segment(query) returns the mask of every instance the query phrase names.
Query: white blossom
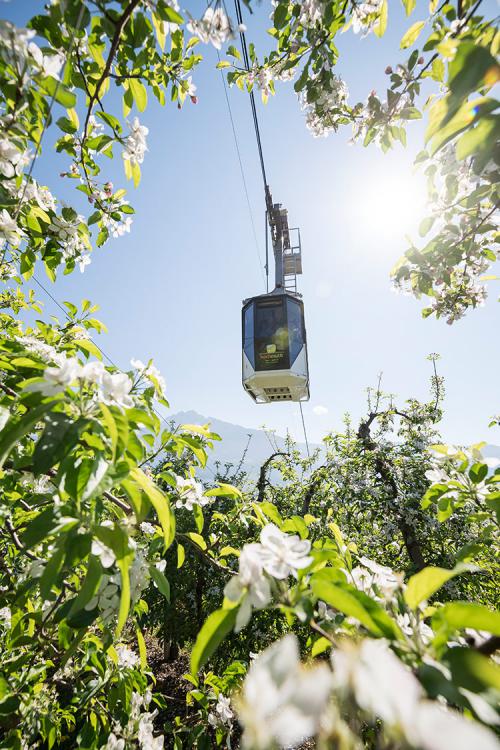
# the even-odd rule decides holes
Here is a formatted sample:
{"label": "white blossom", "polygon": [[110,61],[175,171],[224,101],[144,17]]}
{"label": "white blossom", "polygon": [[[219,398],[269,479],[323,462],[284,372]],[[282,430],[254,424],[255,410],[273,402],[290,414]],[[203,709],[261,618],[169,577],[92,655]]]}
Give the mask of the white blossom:
{"label": "white blossom", "polygon": [[91,549],[92,554],[100,558],[101,563],[104,568],[108,568],[112,566],[116,561],[116,557],[112,549],[111,549],[98,539],[93,539]]}
{"label": "white blossom", "polygon": [[290,574],[297,575],[297,570],[308,567],[314,559],[308,555],[311,545],[309,540],[302,540],[296,535],[288,535],[280,530],[273,524],[268,524],[262,531],[260,537],[261,548],[259,552],[264,570],[276,579],[286,579]]}
{"label": "white blossom", "polygon": [[124,750],[125,746],[125,740],[122,738],[117,738],[114,733],[110,733],[108,737],[106,745],[102,746],[101,750]]}
{"label": "white blossom", "polygon": [[65,359],[64,355],[58,353],[54,347],[33,336],[22,336],[17,337],[17,341],[29,351],[37,355],[41,359],[46,362],[54,362],[59,363]]}
{"label": "white blossom", "polygon": [[101,401],[108,405],[115,405],[121,408],[131,408],[134,404],[133,398],[130,394],[133,384],[130,378],[124,373],[116,373],[112,374],[104,370],[99,386],[99,397]]}
{"label": "white blossom", "polygon": [[156,527],[152,524],[148,522],[141,522],[140,524],[140,528],[143,533],[149,536],[155,535],[156,531]]}
{"label": "white blossom", "polygon": [[401,727],[411,721],[416,705],[423,695],[422,688],[409,669],[407,669],[383,641],[367,639],[363,641],[359,650],[353,646],[335,650],[332,654],[335,684],[338,690],[350,690],[354,695],[359,706],[369,713],[378,717],[392,726]]}
{"label": "white blossom", "polygon": [[356,587],[368,594],[372,594],[372,587],[374,586],[384,599],[390,599],[398,588],[402,587],[403,581],[403,575],[395,573],[389,567],[380,565],[364,556],[358,559],[362,566],[358,566],[351,571],[352,578]]}
{"label": "white blossom", "polygon": [[191,19],[187,26],[188,31],[199,38],[205,44],[211,43],[216,49],[220,49],[224,43],[234,37],[234,33],[231,21],[222,6],[216,8],[208,7],[200,20]]}
{"label": "white blossom", "polygon": [[383,0],[368,0],[365,2],[355,4],[352,11],[352,27],[355,34],[361,32],[363,36],[367,35],[373,28],[377,21],[383,5]]}
{"label": "white blossom", "polygon": [[215,712],[210,712],[208,715],[208,722],[214,727],[221,726],[231,726],[234,716],[234,714],[231,708],[230,699],[226,697],[221,693],[219,694],[215,708]]}
{"label": "white blossom", "polygon": [[5,241],[13,245],[17,245],[19,242],[23,234],[22,230],[18,225],[15,219],[10,215],[6,209],[2,209],[0,212],[0,246],[2,246]]}
{"label": "white blossom", "polygon": [[129,123],[130,132],[125,141],[125,148],[122,155],[125,160],[129,160],[132,165],[140,164],[143,162],[145,153],[148,149],[146,140],[149,130],[146,126],[141,125],[138,118],[136,116],[131,124]]}
{"label": "white blossom", "polygon": [[263,573],[263,568],[260,544],[247,544],[242,549],[239,560],[239,573],[226,584],[224,594],[230,601],[237,602],[244,597],[240,604],[235,625],[235,632],[238,632],[247,625],[251,617],[252,608],[261,609],[271,602],[271,594],[269,582]]}
{"label": "white blossom", "polygon": [[76,358],[64,357],[60,357],[57,365],[47,367],[44,371],[42,381],[33,383],[27,386],[28,390],[41,392],[44,396],[51,396],[63,391],[80,376],[81,370],[81,366]]}
{"label": "white blossom", "polygon": [[118,666],[122,668],[134,668],[140,663],[140,659],[138,655],[132,650],[127,646],[122,644],[116,647],[116,650],[118,658]]}
{"label": "white blossom", "polygon": [[193,479],[188,479],[180,476],[176,476],[176,485],[179,498],[176,502],[176,508],[184,508],[189,511],[192,511],[195,505],[204,506],[211,502],[211,498],[207,497],[203,494],[203,488],[201,484]]}
{"label": "white blossom", "polygon": [[252,663],[244,682],[239,711],[239,718],[244,728],[243,747],[255,750],[265,750],[275,741],[282,747],[292,746],[316,734],[329,700],[332,683],[332,674],[325,663],[309,669],[302,667],[299,660],[298,642],[294,635],[290,634],[263,651]]}
{"label": "white blossom", "polygon": [[6,606],[0,609],[0,621],[6,629],[10,629],[11,623],[11,612],[10,608]]}
{"label": "white blossom", "polygon": [[151,363],[149,365],[145,365],[141,360],[135,359],[131,359],[131,365],[140,372],[140,374],[145,376],[154,382],[152,383],[157,386],[159,391],[163,394],[166,389],[166,383],[164,378],[156,366]]}
{"label": "white blossom", "polygon": [[18,173],[22,154],[15,145],[6,138],[2,138],[0,141],[0,174],[1,174],[8,179],[15,177]]}

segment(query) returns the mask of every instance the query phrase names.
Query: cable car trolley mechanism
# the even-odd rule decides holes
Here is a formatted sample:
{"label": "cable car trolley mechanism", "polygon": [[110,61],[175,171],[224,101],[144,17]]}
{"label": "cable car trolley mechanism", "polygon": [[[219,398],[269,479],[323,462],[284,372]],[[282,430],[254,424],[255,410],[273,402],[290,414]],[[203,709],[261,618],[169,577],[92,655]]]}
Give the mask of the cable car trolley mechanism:
{"label": "cable car trolley mechanism", "polygon": [[[300,233],[298,229],[289,229],[287,211],[278,204],[273,205],[269,190],[266,184],[267,216],[270,226],[275,262],[275,287],[273,291],[244,300],[242,314],[242,377],[243,387],[258,404],[280,401],[309,401],[309,381],[306,334],[303,302],[297,290],[297,275],[302,274]],[[268,261],[266,256],[266,271],[268,271]]]}

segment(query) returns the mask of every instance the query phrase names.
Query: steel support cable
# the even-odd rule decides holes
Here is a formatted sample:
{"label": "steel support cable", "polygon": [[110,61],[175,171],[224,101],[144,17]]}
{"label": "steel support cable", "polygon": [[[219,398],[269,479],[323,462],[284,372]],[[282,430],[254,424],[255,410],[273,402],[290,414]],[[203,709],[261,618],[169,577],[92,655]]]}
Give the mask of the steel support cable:
{"label": "steel support cable", "polygon": [[310,459],[310,452],[309,445],[306,428],[304,417],[303,413],[302,402],[299,402],[300,410],[305,441],[307,453],[307,454]]}
{"label": "steel support cable", "polygon": [[[273,207],[270,204],[270,196],[266,172],[264,159],[259,125],[254,94],[252,89],[249,94],[253,119],[262,174],[264,184],[266,205],[268,210]],[[242,29],[243,21],[240,0],[234,0],[237,19],[238,24],[241,30],[239,32],[244,64],[249,73],[251,70],[250,62],[246,42],[245,32]]]}
{"label": "steel support cable", "polygon": [[[226,83],[224,75],[221,69],[220,73],[224,89],[225,98],[232,130],[241,176],[252,228],[253,235],[259,263],[259,267],[264,281],[264,274],[262,268],[262,261],[258,242],[256,229],[252,210],[249,195],[239,144],[234,120],[231,107]],[[217,49],[217,56],[220,63],[220,55]]]}

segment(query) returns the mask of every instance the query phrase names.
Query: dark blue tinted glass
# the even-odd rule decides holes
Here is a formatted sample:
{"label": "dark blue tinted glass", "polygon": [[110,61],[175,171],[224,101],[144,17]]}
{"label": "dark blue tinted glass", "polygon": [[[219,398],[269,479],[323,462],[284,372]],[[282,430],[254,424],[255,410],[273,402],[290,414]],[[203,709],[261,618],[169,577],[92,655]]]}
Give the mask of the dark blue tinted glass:
{"label": "dark blue tinted glass", "polygon": [[281,295],[277,297],[272,297],[256,300],[255,305],[255,348],[256,370],[279,370],[288,369],[289,365],[288,334],[286,315],[285,298]]}
{"label": "dark blue tinted glass", "polygon": [[289,298],[287,301],[287,309],[289,342],[290,352],[290,366],[292,365],[302,349],[304,345],[303,324],[303,318],[302,307],[300,302]]}
{"label": "dark blue tinted glass", "polygon": [[254,335],[254,303],[252,303],[244,310],[243,335],[243,349],[251,365],[255,369]]}

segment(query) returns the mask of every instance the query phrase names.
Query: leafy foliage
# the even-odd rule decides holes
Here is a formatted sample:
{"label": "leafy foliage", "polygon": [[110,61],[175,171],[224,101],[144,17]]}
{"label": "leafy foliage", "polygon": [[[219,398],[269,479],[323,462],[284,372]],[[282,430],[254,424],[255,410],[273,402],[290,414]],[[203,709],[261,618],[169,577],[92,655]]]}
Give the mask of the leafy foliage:
{"label": "leafy foliage", "polygon": [[[197,101],[190,73],[202,58],[194,51],[199,41],[220,47],[234,36],[235,27],[220,5],[210,6],[199,21],[181,12],[174,0],[54,1],[24,29],[0,23],[0,221],[2,294],[0,298],[0,748],[204,748],[234,743],[253,748],[294,745],[313,735],[328,748],[391,748],[499,747],[492,730],[498,723],[499,668],[491,656],[498,646],[497,577],[500,472],[481,457],[481,445],[466,449],[441,445],[438,433],[443,386],[434,366],[429,403],[410,400],[400,409],[379,388],[369,393],[368,414],[355,431],[347,417],[343,433],[328,436],[320,453],[304,460],[290,442],[287,455],[272,455],[255,484],[239,465],[230,477],[231,466],[208,488],[195,479],[217,437],[207,425],[162,426],[155,404],[166,404],[163,378],[154,365],[133,360],[127,373],[106,365],[91,336],[105,331],[91,302],[65,303],[66,320],[23,324],[20,313],[42,310],[32,291],[23,291],[39,261],[51,279],[89,264],[91,249],[129,230],[133,208],[102,174],[102,164],[120,149],[126,178],[138,186],[149,133],[132,111],[144,112],[152,94],[160,103]],[[348,106],[346,85],[331,71],[338,58],[335,35],[346,30],[383,35],[389,20],[387,0],[362,3],[310,0],[303,3],[277,2],[273,10],[275,50],[260,64],[250,46],[251,72],[234,65],[227,76],[241,88],[261,87],[265,99],[274,89],[273,80],[294,76],[311,127],[318,135],[351,122],[356,136],[387,149],[406,139],[406,122],[422,117],[417,105],[422,79],[429,77],[443,88],[430,103],[426,153],[420,156],[439,206],[420,231],[437,233],[422,252],[413,247],[395,272],[397,279],[434,298],[434,312],[454,319],[480,300],[474,278],[494,259],[492,213],[497,204],[497,105],[489,93],[497,77],[498,36],[470,2],[429,6],[430,18],[412,23],[400,45],[408,49],[432,29],[422,48],[433,55],[426,62],[417,50],[391,76],[386,103],[372,93],[365,104]],[[38,158],[46,127],[57,128],[56,149],[70,158],[62,179],[74,180],[88,210],[65,205],[31,177],[29,149]],[[117,89],[123,117],[108,103],[111,86]],[[240,53],[230,44],[226,55],[239,62]],[[176,666],[162,683],[164,665]],[[417,3],[405,1],[408,16]]]}

